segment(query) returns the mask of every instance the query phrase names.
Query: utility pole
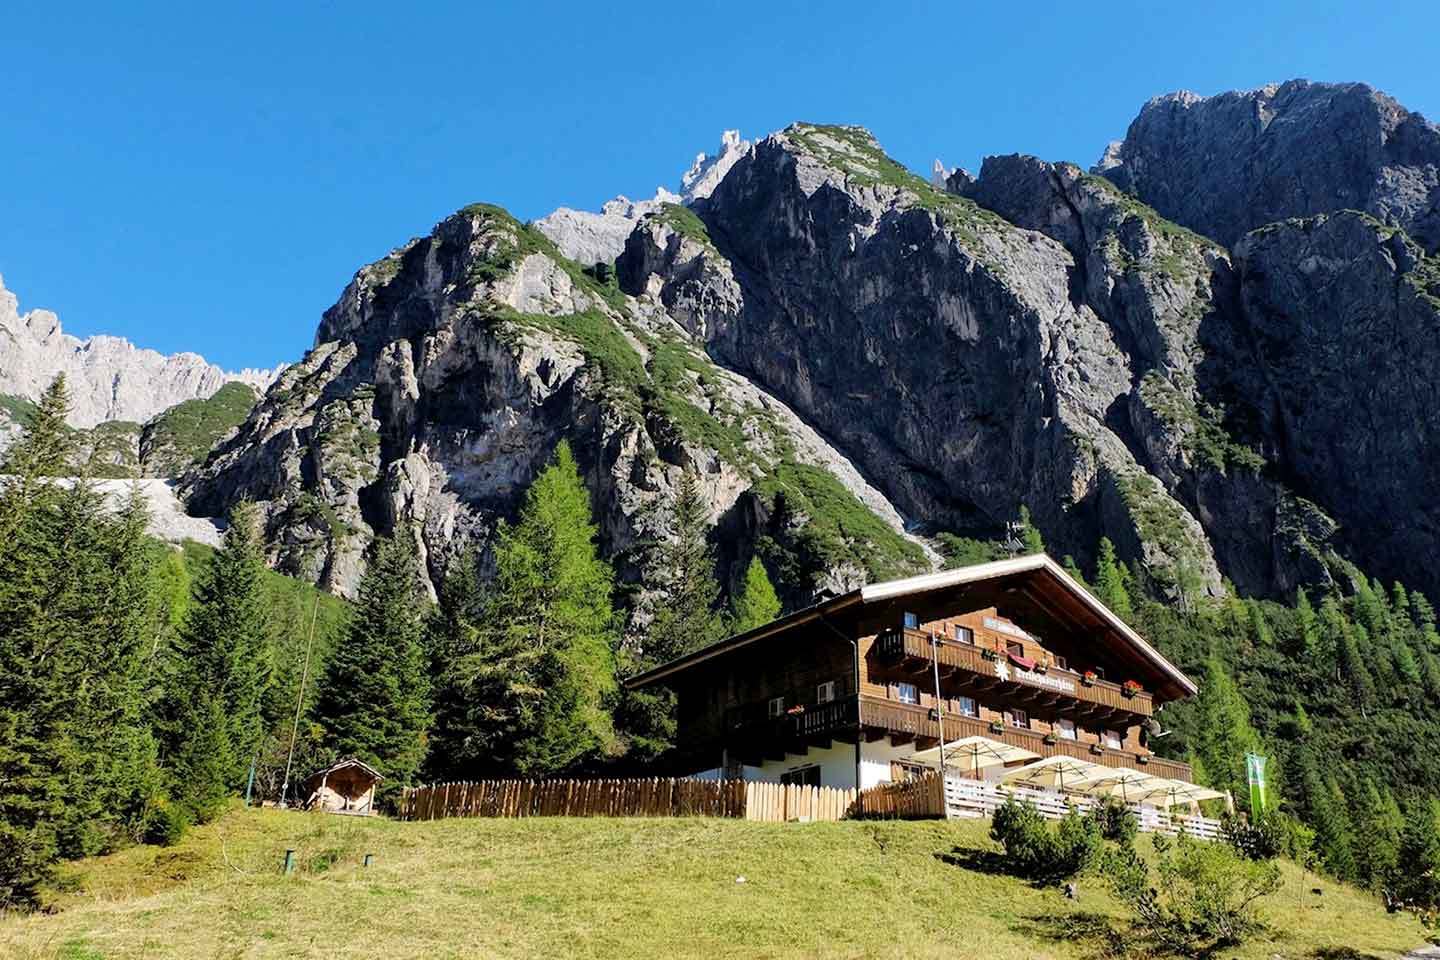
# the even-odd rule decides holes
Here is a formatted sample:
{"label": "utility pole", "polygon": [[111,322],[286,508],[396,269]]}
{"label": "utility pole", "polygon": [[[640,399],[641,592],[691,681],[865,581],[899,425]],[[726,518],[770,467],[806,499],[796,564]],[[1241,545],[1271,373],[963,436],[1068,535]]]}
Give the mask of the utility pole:
{"label": "utility pole", "polygon": [[292,761],[298,733],[298,725],[302,711],[305,688],[308,678],[308,672],[318,614],[319,593],[317,589],[312,608],[312,617],[299,686],[297,692],[297,704],[292,729],[292,735],[288,752],[279,805],[283,809],[288,805],[287,801]]}
{"label": "utility pole", "polygon": [[932,629],[930,636],[934,682],[935,709],[939,734],[939,770],[943,780],[945,773],[945,751],[946,745],[944,727],[944,715],[943,700],[941,695],[940,678],[938,666],[938,652],[941,640]]}

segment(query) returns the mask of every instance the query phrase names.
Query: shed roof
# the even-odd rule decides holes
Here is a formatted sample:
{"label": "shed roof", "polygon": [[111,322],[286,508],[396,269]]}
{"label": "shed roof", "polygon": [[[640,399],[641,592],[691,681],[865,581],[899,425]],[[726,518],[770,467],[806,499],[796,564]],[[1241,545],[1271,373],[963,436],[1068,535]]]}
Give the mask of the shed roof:
{"label": "shed roof", "polygon": [[385,779],[374,767],[354,757],[347,757],[336,761],[328,766],[314,772],[305,778],[304,784],[344,769],[357,768],[377,781],[381,781]]}
{"label": "shed roof", "polygon": [[635,688],[664,680],[705,661],[834,614],[854,612],[889,601],[973,585],[988,598],[998,596],[1023,597],[1057,616],[1087,625],[1110,637],[1157,673],[1171,698],[1194,695],[1198,690],[1196,684],[1047,555],[1037,554],[868,585],[806,608],[671,661],[628,679],[625,686]]}

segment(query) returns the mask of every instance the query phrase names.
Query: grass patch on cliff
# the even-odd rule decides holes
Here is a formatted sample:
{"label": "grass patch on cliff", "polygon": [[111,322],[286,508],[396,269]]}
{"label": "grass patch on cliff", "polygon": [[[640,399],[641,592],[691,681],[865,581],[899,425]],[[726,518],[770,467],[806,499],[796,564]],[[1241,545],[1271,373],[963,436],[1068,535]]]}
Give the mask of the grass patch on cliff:
{"label": "grass patch on cliff", "polygon": [[19,396],[0,393],[0,412],[16,423],[23,425],[28,424],[36,409],[36,405],[31,401]]}
{"label": "grass patch on cliff", "polygon": [[488,258],[474,260],[470,265],[467,277],[472,284],[493,282],[509,275],[525,257],[538,253],[547,256],[568,275],[573,284],[594,295],[621,314],[628,312],[627,299],[616,284],[602,282],[574,261],[565,256],[552,241],[531,224],[522,223],[502,207],[487,203],[475,203],[461,209],[456,215],[482,219],[510,236],[509,242],[497,245]]}
{"label": "grass patch on cliff", "polygon": [[779,498],[784,497],[784,509],[807,516],[804,547],[813,555],[812,564],[832,568],[848,563],[866,570],[873,580],[886,580],[909,575],[930,568],[922,548],[893,529],[857,498],[828,470],[785,459],[770,469],[755,487],[755,492],[770,501],[773,509],[780,509]]}
{"label": "grass patch on cliff", "polygon": [[[860,126],[794,124],[784,132],[804,150],[827,165],[842,172],[853,183],[863,186],[885,185],[905,192],[917,206],[933,213],[962,240],[967,249],[996,269],[999,265],[985,255],[981,231],[1005,233],[1016,230],[1012,224],[971,200],[940,189],[886,155],[870,133]],[[834,147],[827,139],[841,145]]]}
{"label": "grass patch on cliff", "polygon": [[[140,847],[66,868],[67,892],[55,894],[56,913],[0,918],[0,954],[22,960],[242,957],[327,959],[352,952],[371,957],[596,957],[797,958],[818,956],[948,958],[974,956],[980,944],[988,960],[1086,960],[1102,954],[1113,932],[1127,930],[1130,917],[1097,881],[1081,879],[1078,901],[992,869],[997,852],[985,820],[776,824],[701,818],[649,819],[570,818],[456,819],[414,824],[271,810],[237,809],[170,848]],[[1302,872],[1283,863],[1284,886],[1260,908],[1268,929],[1242,948],[1221,951],[1216,960],[1396,955],[1423,942],[1420,925],[1409,916],[1387,916],[1373,897]],[[299,868],[291,877],[280,871],[285,849],[295,849]]]}
{"label": "grass patch on cliff", "polygon": [[664,203],[654,216],[661,222],[682,236],[692,239],[704,244],[713,246],[708,230],[702,220],[690,209],[680,204]]}
{"label": "grass patch on cliff", "polygon": [[184,401],[159,414],[146,426],[147,467],[152,457],[162,469],[161,475],[175,475],[191,465],[203,462],[207,454],[221,438],[244,423],[258,398],[254,389],[244,383],[230,382],[209,398]]}
{"label": "grass patch on cliff", "polygon": [[1265,462],[1262,456],[1233,438],[1223,423],[1224,411],[1210,404],[1197,405],[1159,373],[1151,370],[1141,381],[1140,397],[1156,416],[1179,433],[1183,449],[1200,464],[1222,473],[1231,467],[1256,473],[1263,469]]}

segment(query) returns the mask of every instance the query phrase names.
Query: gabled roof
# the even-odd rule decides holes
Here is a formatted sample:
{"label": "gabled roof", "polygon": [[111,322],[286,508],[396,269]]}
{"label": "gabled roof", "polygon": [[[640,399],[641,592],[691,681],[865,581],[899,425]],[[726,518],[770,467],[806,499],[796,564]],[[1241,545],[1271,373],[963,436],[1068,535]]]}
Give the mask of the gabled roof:
{"label": "gabled roof", "polygon": [[336,761],[330,765],[314,772],[305,778],[301,783],[308,783],[312,780],[323,777],[342,769],[357,768],[366,773],[378,782],[385,778],[377,770],[365,762],[353,757],[347,757]]}
{"label": "gabled roof", "polygon": [[1197,693],[1196,684],[1047,555],[1036,554],[869,585],[812,606],[671,661],[624,681],[631,689],[657,682],[702,662],[840,612],[967,585],[989,585],[1009,580],[1024,581],[1039,577],[1069,599],[1076,610],[1082,610],[1168,680],[1183,696]]}

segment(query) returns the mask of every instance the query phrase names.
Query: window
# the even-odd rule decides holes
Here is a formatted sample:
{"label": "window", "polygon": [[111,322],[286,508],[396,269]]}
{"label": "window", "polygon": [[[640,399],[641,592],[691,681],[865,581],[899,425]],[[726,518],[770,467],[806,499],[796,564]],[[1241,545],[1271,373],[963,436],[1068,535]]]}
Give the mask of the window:
{"label": "window", "polygon": [[920,624],[918,614],[906,611],[903,615],[903,626],[907,629],[919,629]]}
{"label": "window", "polygon": [[816,704],[828,703],[835,700],[836,692],[836,682],[832,680],[818,684],[816,692]]}
{"label": "window", "polygon": [[967,626],[957,625],[954,628],[954,637],[956,641],[973,646],[975,642],[973,630]]}
{"label": "window", "polygon": [[916,684],[903,682],[896,685],[896,697],[900,702],[910,704],[919,704],[919,699],[918,688]]}
{"label": "window", "polygon": [[1030,728],[1030,722],[1027,713],[1023,710],[1013,708],[1006,711],[1006,719],[1009,726],[1025,729]]}
{"label": "window", "polygon": [[1024,648],[1022,642],[1013,640],[1006,643],[1006,648],[1008,653],[1015,656],[1020,657],[1024,657]]}
{"label": "window", "polygon": [[821,786],[821,768],[816,765],[810,765],[786,772],[781,777],[781,784],[792,785]]}
{"label": "window", "polygon": [[1073,741],[1077,739],[1076,727],[1074,721],[1062,718],[1056,720],[1054,728],[1055,732],[1059,738]]}
{"label": "window", "polygon": [[785,701],[784,697],[776,697],[769,700],[768,705],[768,716],[771,718],[777,718],[783,716],[785,709]]}
{"label": "window", "polygon": [[1110,729],[1103,729],[1101,732],[1101,740],[1105,747],[1112,749],[1120,749],[1122,744],[1122,735],[1117,731]]}
{"label": "window", "polygon": [[1068,670],[1068,660],[1066,657],[1059,655],[1052,655],[1052,661],[1055,667],[1062,670]]}
{"label": "window", "polygon": [[1090,669],[1099,679],[1105,679],[1105,669],[1099,666],[1095,666]]}
{"label": "window", "polygon": [[960,715],[967,717],[978,717],[978,710],[976,700],[973,698],[965,696],[958,697],[958,711]]}

